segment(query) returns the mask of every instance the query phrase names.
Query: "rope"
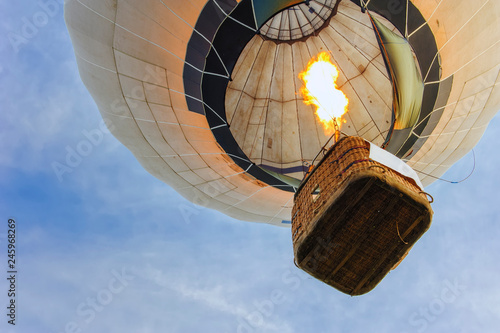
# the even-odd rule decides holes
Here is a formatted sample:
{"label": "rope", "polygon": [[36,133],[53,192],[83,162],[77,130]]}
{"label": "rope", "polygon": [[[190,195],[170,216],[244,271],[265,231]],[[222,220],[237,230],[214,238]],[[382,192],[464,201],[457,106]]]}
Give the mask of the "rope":
{"label": "rope", "polygon": [[338,176],[342,175],[343,174],[351,167],[356,164],[368,161],[370,161],[370,159],[359,159],[361,160],[357,160],[351,163],[345,168],[344,169]]}
{"label": "rope", "polygon": [[420,173],[435,179],[439,180],[453,184],[457,184],[465,181],[470,177],[471,177],[475,170],[476,166],[476,161],[475,154],[474,150],[472,150],[473,158],[473,167],[471,171],[468,176],[463,179],[459,181],[453,181],[449,180],[434,176],[430,174],[418,170],[414,170]]}
{"label": "rope", "polygon": [[428,203],[433,203],[434,201],[434,200],[433,196],[426,192],[422,191],[420,191],[419,194],[423,194],[428,198],[426,199],[430,202]]}
{"label": "rope", "polygon": [[400,233],[398,225],[398,221],[396,221],[397,232],[400,239],[404,244],[408,244],[408,242],[404,241],[401,236]]}
{"label": "rope", "polygon": [[326,151],[326,148],[325,148],[331,140],[335,135],[335,133],[334,132],[322,147],[318,153],[312,161],[311,160],[311,165],[315,166],[314,165],[314,163],[318,157],[321,153],[322,152]]}
{"label": "rope", "polygon": [[370,151],[368,150],[370,149],[365,146],[356,146],[349,149],[344,152],[336,159],[330,162],[330,164],[332,164],[339,161],[339,160],[343,158],[346,154],[355,149],[364,149]]}
{"label": "rope", "polygon": [[332,138],[336,136],[336,134],[339,133],[339,135],[343,135],[348,136],[348,135],[339,129],[338,132],[336,131],[334,132],[322,147],[318,153],[315,157],[311,162],[310,165],[307,161],[303,160],[302,161],[307,163],[309,165],[309,169],[304,175],[302,181],[308,176],[314,167],[314,164],[316,160],[323,151],[324,156],[326,151],[327,152],[328,151],[326,148],[326,147],[332,139]]}

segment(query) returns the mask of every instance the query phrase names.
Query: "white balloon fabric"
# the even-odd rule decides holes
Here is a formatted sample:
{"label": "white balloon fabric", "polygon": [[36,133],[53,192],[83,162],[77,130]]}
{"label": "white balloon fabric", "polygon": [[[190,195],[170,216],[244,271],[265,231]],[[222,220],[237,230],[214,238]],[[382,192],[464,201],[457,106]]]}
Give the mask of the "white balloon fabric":
{"label": "white balloon fabric", "polygon": [[[379,146],[383,146],[418,172],[424,185],[428,185],[471,149],[479,140],[491,119],[500,107],[500,1],[414,0],[329,1],[255,0],[66,0],[65,18],[73,44],[81,77],[111,131],[136,157],[146,170],[172,187],[190,201],[215,209],[238,219],[286,226],[290,223],[294,192],[307,167],[329,137],[315,118],[312,108],[304,104],[298,92],[301,85],[298,75],[312,57],[322,51],[329,51],[340,71],[338,83],[351,102],[342,130],[350,135],[358,135]],[[369,16],[408,42],[422,81],[423,89],[422,105],[417,121],[408,128],[394,128],[394,80],[382,50],[384,45]]]}

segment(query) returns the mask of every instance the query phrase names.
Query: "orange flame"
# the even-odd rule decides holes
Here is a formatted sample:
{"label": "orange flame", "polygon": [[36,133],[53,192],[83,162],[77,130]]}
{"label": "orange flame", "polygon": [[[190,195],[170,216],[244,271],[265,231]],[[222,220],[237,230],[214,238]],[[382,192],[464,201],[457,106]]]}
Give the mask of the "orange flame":
{"label": "orange flame", "polygon": [[304,103],[308,105],[314,105],[316,110],[316,114],[320,121],[323,125],[326,133],[332,133],[336,128],[340,129],[341,123],[343,122],[342,115],[348,111],[348,105],[349,101],[345,94],[338,88],[336,83],[339,73],[338,69],[332,62],[328,52],[322,52],[310,60],[305,70],[299,74],[299,78],[305,83],[300,91],[304,99]]}

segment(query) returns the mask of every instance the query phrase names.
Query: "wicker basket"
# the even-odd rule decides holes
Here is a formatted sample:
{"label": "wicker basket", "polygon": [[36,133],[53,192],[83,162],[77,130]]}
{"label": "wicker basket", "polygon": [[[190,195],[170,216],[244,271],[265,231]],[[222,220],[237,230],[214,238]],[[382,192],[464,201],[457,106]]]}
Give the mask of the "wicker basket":
{"label": "wicker basket", "polygon": [[320,280],[349,295],[360,295],[370,291],[380,282],[387,273],[401,261],[412,246],[429,228],[433,214],[427,197],[413,180],[369,158],[370,143],[358,137],[345,137],[330,149],[301,185],[295,195],[292,213],[292,233],[295,261],[297,266]]}

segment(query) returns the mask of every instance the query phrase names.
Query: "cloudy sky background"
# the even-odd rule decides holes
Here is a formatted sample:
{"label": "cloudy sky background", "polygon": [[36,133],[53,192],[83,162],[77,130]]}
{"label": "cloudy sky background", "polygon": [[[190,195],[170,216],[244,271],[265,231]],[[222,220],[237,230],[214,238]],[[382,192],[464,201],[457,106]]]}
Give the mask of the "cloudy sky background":
{"label": "cloudy sky background", "polygon": [[[195,206],[143,170],[132,154],[111,135],[100,130],[101,118],[93,101],[80,80],[71,43],[63,19],[62,1],[53,2],[49,16],[37,2],[24,0],[14,3],[3,1],[0,5],[0,307],[0,332],[108,332],[380,332],[499,332],[500,323],[500,298],[498,254],[500,250],[500,237],[498,188],[500,184],[497,134],[500,130],[500,116],[495,117],[475,150],[476,170],[467,181],[457,185],[437,181],[426,189],[435,197],[433,225],[398,268],[392,272],[368,295],[349,297],[299,271],[294,265],[290,229],[238,221],[217,212]],[[7,218],[17,220],[17,314],[15,327],[7,324]],[[87,140],[85,131],[102,131],[102,141],[92,145],[89,154],[58,178],[53,163],[65,164],[66,155]],[[445,175],[446,179],[458,180],[468,175],[473,166],[473,156],[470,152]],[[39,27],[25,28],[38,19]]]}

